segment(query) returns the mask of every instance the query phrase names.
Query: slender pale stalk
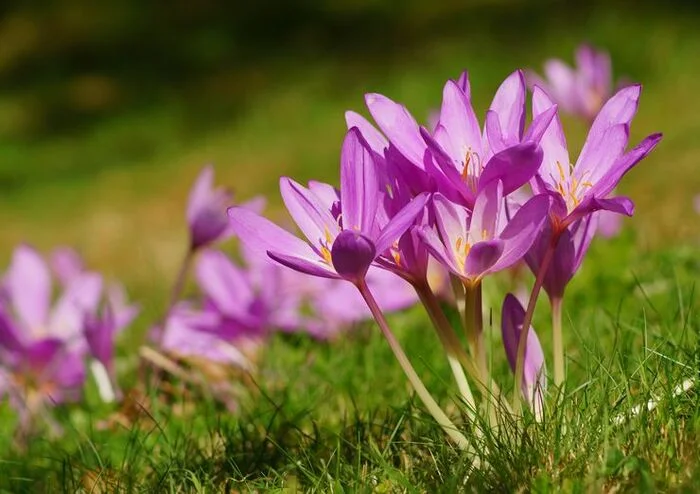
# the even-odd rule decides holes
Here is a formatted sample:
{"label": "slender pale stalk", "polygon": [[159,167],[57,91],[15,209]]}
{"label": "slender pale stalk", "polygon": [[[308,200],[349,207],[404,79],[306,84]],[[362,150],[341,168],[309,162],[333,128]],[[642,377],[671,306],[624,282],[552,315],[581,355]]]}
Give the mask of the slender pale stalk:
{"label": "slender pale stalk", "polygon": [[515,382],[513,397],[513,410],[518,414],[520,410],[520,385],[522,381],[524,372],[524,360],[527,338],[531,324],[539,294],[546,274],[554,254],[559,239],[559,235],[555,233],[552,237],[539,268],[533,288],[530,295],[519,338],[516,357]]}
{"label": "slender pale stalk", "polygon": [[554,382],[556,386],[561,386],[565,379],[564,356],[564,352],[562,334],[562,305],[563,299],[560,297],[551,297],[552,323],[553,358],[554,364]]}
{"label": "slender pale stalk", "polygon": [[100,361],[95,359],[90,362],[90,368],[96,383],[99,395],[103,402],[107,403],[111,403],[116,400],[117,396],[109,374],[106,368]]}
{"label": "slender pale stalk", "polygon": [[190,246],[182,262],[172,287],[170,299],[163,317],[163,324],[166,322],[173,308],[182,295],[190,266],[192,263],[196,249]]}
{"label": "slender pale stalk", "polygon": [[476,405],[459,356],[460,347],[458,340],[456,345],[445,333],[444,327],[449,324],[434,295],[428,286],[423,286],[416,284],[414,286],[418,295],[428,314],[444,349],[450,366],[462,398],[467,405],[467,412],[470,419],[473,423],[475,417]]}
{"label": "slender pale stalk", "polygon": [[431,395],[414,369],[394,335],[391,331],[385,318],[375,299],[365,281],[361,280],[356,285],[360,293],[364,299],[396,358],[414,389],[425,406],[433,417],[460,449],[465,450],[471,450],[471,445],[467,438],[460,432]]}
{"label": "slender pale stalk", "polygon": [[492,381],[488,367],[485,345],[483,339],[482,285],[480,281],[476,283],[464,283],[465,301],[464,308],[464,325],[467,336],[476,363],[480,383],[484,392],[487,405],[487,410],[490,422],[493,427],[497,424],[497,420],[496,415],[497,405],[492,387]]}
{"label": "slender pale stalk", "polygon": [[[430,315],[437,332],[444,344],[452,350],[459,361],[468,374],[477,384],[481,392],[485,395],[488,391],[480,377],[479,371],[472,359],[464,349],[454,329],[446,316],[434,294],[430,291],[429,287],[416,286],[416,290],[424,293],[419,293],[422,301]],[[496,383],[492,381],[492,388],[494,393],[500,397],[500,390]],[[510,404],[505,400],[502,403],[510,413]]]}

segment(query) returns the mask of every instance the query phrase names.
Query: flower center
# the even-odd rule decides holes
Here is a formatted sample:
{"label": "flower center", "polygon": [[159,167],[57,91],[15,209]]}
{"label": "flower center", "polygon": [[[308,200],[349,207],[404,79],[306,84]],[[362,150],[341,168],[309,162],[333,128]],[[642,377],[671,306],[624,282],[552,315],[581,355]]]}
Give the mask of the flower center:
{"label": "flower center", "polygon": [[325,228],[324,234],[325,238],[320,240],[320,252],[326,264],[332,267],[332,261],[331,248],[333,243],[333,239],[328,228]]}
{"label": "flower center", "polygon": [[567,205],[568,212],[572,211],[580,204],[582,196],[585,190],[593,186],[591,182],[583,179],[590,172],[585,172],[581,179],[577,179],[573,174],[573,164],[569,164],[569,171],[568,178],[561,163],[557,160],[556,164],[559,174],[558,180],[555,179],[557,192],[563,197]]}
{"label": "flower center", "polygon": [[480,156],[469,147],[466,151],[465,154],[463,169],[461,173],[461,177],[467,185],[472,191],[476,192],[478,183],[478,178],[482,169]]}
{"label": "flower center", "polygon": [[455,258],[459,267],[461,271],[464,271],[464,267],[469,253],[471,249],[471,244],[467,241],[461,236],[456,239],[454,248],[454,252]]}

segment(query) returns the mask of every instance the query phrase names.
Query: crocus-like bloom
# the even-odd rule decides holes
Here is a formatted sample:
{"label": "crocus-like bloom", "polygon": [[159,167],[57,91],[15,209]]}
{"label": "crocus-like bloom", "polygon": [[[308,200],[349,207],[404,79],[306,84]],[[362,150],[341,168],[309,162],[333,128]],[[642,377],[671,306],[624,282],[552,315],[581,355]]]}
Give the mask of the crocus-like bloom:
{"label": "crocus-like bloom", "polygon": [[[543,398],[546,385],[545,365],[544,354],[534,328],[530,327],[528,332],[524,357],[524,369],[522,381],[520,385],[523,396],[533,411],[536,418],[540,420],[543,415],[544,400]],[[505,299],[502,308],[502,339],[511,370],[515,371],[518,346],[525,315],[525,311],[514,295],[508,294]]]}
{"label": "crocus-like bloom", "polygon": [[212,166],[206,166],[200,173],[191,190],[188,202],[186,214],[190,232],[191,246],[193,250],[222,239],[228,234],[228,220],[226,216],[226,208],[230,205],[231,193],[223,188],[214,188],[213,182],[214,178],[214,171]]}
{"label": "crocus-like bloom", "polygon": [[[606,210],[631,216],[635,207],[628,197],[608,197],[625,174],[651,151],[661,139],[661,134],[652,134],[630,151],[625,152],[628,143],[630,123],[637,109],[641,86],[636,85],[623,88],[607,101],[594,121],[582,150],[575,165],[571,165],[564,135],[558,116],[554,117],[540,141],[544,156],[540,169],[531,183],[535,193],[550,193],[554,199],[551,212],[556,234],[574,222],[597,210]],[[539,88],[535,87],[533,94],[533,115],[537,116],[550,109],[553,101]]]}
{"label": "crocus-like bloom", "polygon": [[251,363],[239,348],[216,334],[216,329],[220,323],[218,315],[212,312],[198,310],[183,302],[179,302],[173,308],[168,317],[162,341],[163,348],[177,357],[187,359],[205,359],[220,363],[247,369],[251,368]]}
{"label": "crocus-like bloom", "polygon": [[3,302],[0,308],[0,363],[6,367],[13,380],[15,389],[25,396],[41,396],[43,401],[60,402],[78,398],[85,375],[82,359],[86,348],[83,336],[83,315],[85,311],[94,310],[99,302],[102,282],[101,277],[93,273],[84,273],[71,281],[55,305],[51,308],[51,274],[47,264],[36,251],[22,244],[14,252],[10,266],[3,280]]}
{"label": "crocus-like bloom", "polygon": [[297,225],[307,238],[308,244],[271,222],[245,208],[229,208],[229,215],[233,229],[244,242],[256,244],[278,262],[303,273],[329,278],[339,278],[358,283],[363,280],[372,262],[390,248],[407,229],[426,204],[427,195],[419,195],[384,225],[378,224],[376,212],[382,193],[378,186],[377,172],[371,150],[358,130],[354,128],[349,131],[343,144],[341,159],[341,202],[329,210],[314,191],[317,187],[308,189],[288,178],[281,179],[280,187],[284,202]]}
{"label": "crocus-like bloom", "polygon": [[447,268],[466,282],[477,283],[485,276],[509,267],[519,261],[530,248],[546,220],[550,202],[546,195],[535,196],[519,209],[510,221],[507,221],[504,206],[502,181],[488,185],[477,197],[474,209],[471,215],[464,207],[454,204],[439,193],[433,196],[433,204],[437,231],[425,225],[418,231],[431,253]]}
{"label": "crocus-like bloom", "polygon": [[[551,299],[562,299],[567,285],[579,268],[595,234],[599,215],[593,214],[575,222],[561,232],[548,269],[544,276],[542,286]],[[546,222],[541,232],[525,257],[525,259],[533,273],[538,273],[552,238],[552,227],[550,223]]]}
{"label": "crocus-like bloom", "polygon": [[579,46],[575,53],[576,67],[572,68],[560,59],[549,59],[544,66],[546,81],[533,73],[528,74],[531,86],[537,85],[546,91],[562,110],[581,117],[590,122],[594,119],[606,101],[611,97],[613,89],[612,85],[611,64],[609,55],[602,51],[598,51],[589,45],[585,44]]}
{"label": "crocus-like bloom", "polygon": [[[522,73],[517,71],[507,78],[499,88],[487,113],[485,128],[482,132],[472,107],[469,81],[466,72],[456,81],[447,81],[443,91],[443,100],[438,123],[433,134],[424,128],[420,128],[406,108],[379,94],[366,95],[366,102],[369,110],[380,129],[388,138],[390,146],[383,137],[368,139],[374,150],[384,148],[386,154],[395,148],[411,166],[404,166],[404,173],[413,176],[422,174],[431,178],[435,188],[450,199],[471,208],[479,192],[491,182],[502,180],[505,194],[509,194],[528,181],[536,171],[543,157],[537,143],[556,110],[554,104],[548,111],[535,118],[528,132],[524,135],[526,87]],[[346,117],[348,124],[357,124],[365,135],[373,135],[372,126],[358,115],[350,113]],[[420,179],[412,179],[412,183],[421,183]]]}
{"label": "crocus-like bloom", "polygon": [[98,385],[98,390],[104,402],[113,401],[116,397],[116,382],[114,374],[114,341],[117,334],[130,325],[139,312],[138,306],[127,303],[124,288],[119,284],[115,283],[107,287],[106,301],[100,312],[96,310],[84,313],[84,333],[91,355],[95,359],[91,364],[91,369]]}

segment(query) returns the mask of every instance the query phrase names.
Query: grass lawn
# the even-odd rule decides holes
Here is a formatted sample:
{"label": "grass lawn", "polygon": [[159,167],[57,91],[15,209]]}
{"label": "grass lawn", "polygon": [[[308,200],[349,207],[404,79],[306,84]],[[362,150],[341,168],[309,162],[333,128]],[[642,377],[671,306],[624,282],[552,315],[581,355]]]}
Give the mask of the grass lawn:
{"label": "grass lawn", "polygon": [[[235,492],[268,490],[329,492],[582,491],[696,491],[700,472],[700,394],[696,388],[674,397],[674,388],[697,376],[700,365],[700,326],[695,282],[700,274],[700,218],[692,209],[692,197],[700,191],[700,99],[700,37],[695,10],[678,6],[675,12],[592,6],[575,26],[567,23],[568,10],[517,5],[511,14],[476,8],[421,22],[408,34],[376,47],[374,38],[358,39],[356,46],[290,51],[172,88],[162,81],[163,96],[65,131],[29,138],[0,133],[0,255],[5,261],[16,243],[25,240],[44,250],[59,244],[75,245],[93,268],[124,281],[143,310],[132,331],[122,337],[117,369],[125,390],[136,383],[137,349],[142,333],[163,310],[169,283],[185,249],[184,205],[189,186],[203,163],[215,163],[218,182],[232,185],[241,201],[261,193],[269,196],[271,217],[282,218],[276,183],[280,175],[336,182],[345,109],[363,110],[362,93],[378,91],[406,104],[418,116],[439,103],[442,83],[465,67],[470,71],[476,108],[482,115],[497,84],[516,67],[539,68],[547,56],[570,58],[576,44],[585,39],[611,51],[615,72],[645,84],[639,112],[632,129],[632,143],[657,130],[666,134],[657,151],[625,178],[620,191],[635,200],[638,209],[619,238],[596,239],[583,268],[567,292],[564,311],[568,382],[560,394],[551,393],[543,423],[501,424],[500,432],[476,437],[465,423],[464,430],[485,452],[486,466],[472,471],[470,457],[452,447],[411,392],[386,343],[372,324],[362,325],[333,342],[316,342],[303,335],[275,335],[261,357],[259,372],[243,382],[238,413],[230,413],[201,390],[173,381],[128,408],[124,424],[114,422],[114,408],[102,404],[90,388],[85,403],[55,411],[65,434],[57,439],[40,433],[23,451],[11,448],[14,412],[0,404],[0,492],[110,492],[114,491]],[[424,380],[457,421],[461,416],[449,370],[423,309],[417,307],[389,319]],[[507,392],[513,387],[496,328],[487,327],[496,377]],[[549,309],[543,296],[535,320],[550,365]],[[506,281],[499,278],[485,287],[494,313],[498,313]],[[586,129],[571,119],[564,119],[571,147],[579,147]],[[656,408],[631,417],[632,408],[655,398]],[[0,108],[13,108],[17,94],[0,95]]]}

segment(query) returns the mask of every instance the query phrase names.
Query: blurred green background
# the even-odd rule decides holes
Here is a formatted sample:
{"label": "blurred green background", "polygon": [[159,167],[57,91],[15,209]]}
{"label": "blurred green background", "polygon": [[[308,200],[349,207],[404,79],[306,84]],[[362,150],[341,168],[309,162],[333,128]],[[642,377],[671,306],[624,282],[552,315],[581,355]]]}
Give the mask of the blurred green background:
{"label": "blurred green background", "polygon": [[[586,40],[611,53],[615,75],[644,83],[644,94],[631,134],[634,142],[657,130],[666,136],[654,154],[626,178],[621,189],[637,202],[637,217],[627,222],[642,249],[680,241],[698,242],[700,218],[692,211],[692,197],[700,191],[700,30],[700,5],[696,2],[587,2],[579,4],[501,0],[426,2],[382,2],[377,0],[224,2],[181,0],[172,2],[67,0],[51,2],[5,0],[0,9],[0,255],[4,262],[16,242],[27,241],[45,250],[56,244],[76,245],[92,267],[125,280],[138,297],[161,289],[179,262],[185,246],[184,208],[189,187],[202,164],[215,163],[218,182],[232,186],[241,200],[262,192],[270,197],[272,214],[281,214],[276,184],[280,174],[336,182],[345,109],[363,110],[363,93],[380,92],[406,104],[420,120],[439,103],[443,82],[465,68],[470,70],[475,104],[481,116],[500,81],[516,68],[540,68],[548,56],[572,61],[575,46]],[[568,117],[565,122],[575,154],[586,129]]]}

